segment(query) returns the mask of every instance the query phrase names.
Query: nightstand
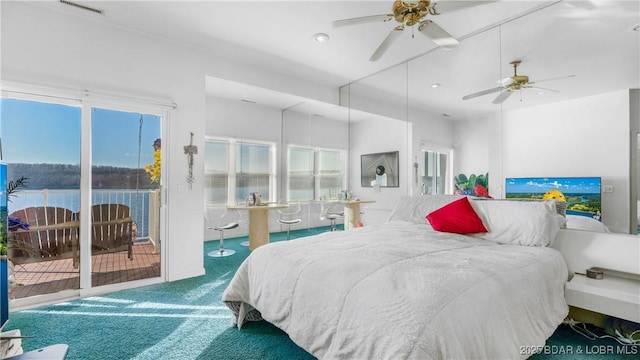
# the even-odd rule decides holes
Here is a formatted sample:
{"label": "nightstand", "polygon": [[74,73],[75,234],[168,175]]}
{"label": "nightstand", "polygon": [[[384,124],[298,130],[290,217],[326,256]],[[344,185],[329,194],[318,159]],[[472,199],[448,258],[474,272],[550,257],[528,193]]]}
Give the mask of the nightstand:
{"label": "nightstand", "polygon": [[610,275],[605,273],[603,279],[592,279],[580,274],[575,274],[571,280],[565,285],[565,296],[566,300],[569,305],[603,314],[613,316],[618,318],[640,323],[640,280],[619,276]]}

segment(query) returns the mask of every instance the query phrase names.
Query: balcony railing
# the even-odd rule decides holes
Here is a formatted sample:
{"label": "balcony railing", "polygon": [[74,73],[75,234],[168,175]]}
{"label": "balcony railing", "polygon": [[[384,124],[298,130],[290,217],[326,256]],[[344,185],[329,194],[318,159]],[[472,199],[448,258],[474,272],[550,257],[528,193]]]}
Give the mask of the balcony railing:
{"label": "balcony railing", "polygon": [[[137,225],[137,240],[149,239],[155,242],[157,236],[159,209],[159,190],[126,190],[112,189],[108,190],[92,190],[91,204],[123,204],[129,206],[132,219]],[[40,206],[46,206],[66,208],[74,212],[80,211],[80,190],[57,190],[45,189],[43,190],[21,190],[13,195],[8,203],[8,213],[27,207]]]}

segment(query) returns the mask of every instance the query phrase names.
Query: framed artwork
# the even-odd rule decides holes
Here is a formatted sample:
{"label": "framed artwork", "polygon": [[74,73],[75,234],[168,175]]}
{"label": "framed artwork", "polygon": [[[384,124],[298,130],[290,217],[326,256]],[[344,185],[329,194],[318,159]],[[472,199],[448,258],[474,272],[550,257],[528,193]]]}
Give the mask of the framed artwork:
{"label": "framed artwork", "polygon": [[361,187],[372,187],[377,184],[381,187],[399,187],[399,151],[390,152],[367,154],[361,155]]}

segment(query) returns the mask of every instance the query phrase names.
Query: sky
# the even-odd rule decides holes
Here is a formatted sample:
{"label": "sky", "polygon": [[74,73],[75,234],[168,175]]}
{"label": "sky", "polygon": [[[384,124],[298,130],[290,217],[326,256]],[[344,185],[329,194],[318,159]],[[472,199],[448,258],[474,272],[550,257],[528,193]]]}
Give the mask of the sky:
{"label": "sky", "polygon": [[542,193],[552,189],[556,189],[564,193],[591,194],[599,194],[601,191],[600,186],[602,181],[600,177],[561,177],[557,178],[506,178],[506,193]]}
{"label": "sky", "polygon": [[[2,143],[2,160],[7,163],[39,163],[76,165],[80,163],[81,107],[3,98],[0,104],[0,135]],[[160,128],[161,118],[155,115],[143,115],[141,146],[139,147],[138,140],[140,121],[140,114],[113,110],[94,108],[92,112],[92,165],[137,168],[138,152],[140,147],[140,167],[153,162],[153,141],[161,136]]]}

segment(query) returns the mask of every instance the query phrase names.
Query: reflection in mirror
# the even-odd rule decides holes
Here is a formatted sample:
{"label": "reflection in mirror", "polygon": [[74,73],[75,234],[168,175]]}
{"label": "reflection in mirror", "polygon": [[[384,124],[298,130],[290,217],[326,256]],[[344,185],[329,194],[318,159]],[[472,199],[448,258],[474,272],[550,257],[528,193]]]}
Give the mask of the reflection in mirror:
{"label": "reflection in mirror", "polygon": [[[628,136],[630,104],[632,129],[638,130],[637,117],[634,113],[634,101],[638,101],[638,86],[638,37],[630,28],[640,20],[637,2],[594,2],[591,10],[580,8],[581,2],[558,1],[545,3],[496,2],[496,7],[523,6],[511,16],[468,34],[455,34],[461,44],[450,52],[436,48],[423,55],[344,86],[341,90],[341,104],[350,108],[351,139],[351,163],[355,165],[362,154],[400,150],[401,187],[370,194],[376,201],[376,207],[393,208],[393,197],[422,193],[422,181],[416,181],[415,163],[421,175],[425,172],[421,144],[441,148],[455,149],[452,166],[454,174],[490,174],[489,196],[504,198],[504,177],[553,176],[601,176],[612,191],[603,197],[603,223],[615,232],[637,231],[637,212],[636,199],[640,194],[633,179],[638,171],[622,161],[629,157],[629,146],[618,139]],[[360,174],[352,173],[350,181],[352,190],[367,196],[367,188],[359,187]],[[607,151],[577,151],[574,139],[579,143]],[[611,17],[611,21],[586,21],[596,11],[599,18]],[[620,75],[609,71],[594,72],[593,68],[604,69],[627,69]],[[360,118],[354,116],[358,110],[373,114]],[[617,52],[627,54],[614,59],[605,55]],[[576,51],[578,47],[592,50],[587,52]],[[630,203],[632,210],[619,204]],[[523,87],[512,86],[521,81]],[[636,146],[630,152],[635,156]]]}
{"label": "reflection in mirror", "polygon": [[[418,194],[428,192],[453,193],[453,172],[485,173],[501,169],[490,169],[489,159],[490,153],[499,151],[498,145],[490,144],[488,137],[499,135],[500,117],[500,106],[491,103],[491,99],[476,99],[466,102],[461,97],[474,90],[468,87],[469,80],[496,84],[501,78],[499,29],[495,28],[465,39],[455,50],[447,51],[436,49],[422,56],[352,83],[341,89],[341,104],[349,107],[352,138],[351,150],[353,163],[359,161],[361,155],[380,152],[399,151],[400,165],[400,187],[394,190],[388,189],[375,194],[360,184],[361,174],[352,174],[353,191],[375,198],[377,207],[391,209],[398,196]],[[443,162],[428,161],[428,156],[436,152],[447,157]]]}
{"label": "reflection in mirror", "polygon": [[280,189],[281,200],[288,203],[300,203],[304,215],[302,223],[296,226],[307,227],[323,226],[328,225],[321,221],[320,199],[337,199],[342,190],[347,189],[349,142],[349,125],[347,109],[339,106],[329,107],[324,104],[316,104],[309,102],[303,102],[282,111],[280,155],[281,173]]}

